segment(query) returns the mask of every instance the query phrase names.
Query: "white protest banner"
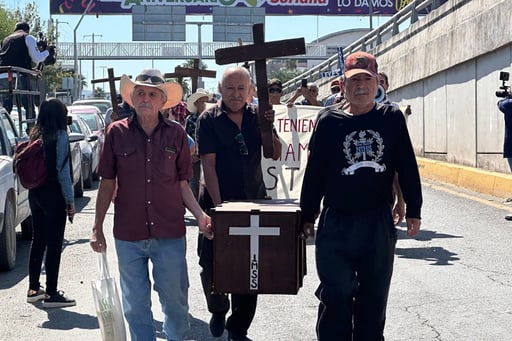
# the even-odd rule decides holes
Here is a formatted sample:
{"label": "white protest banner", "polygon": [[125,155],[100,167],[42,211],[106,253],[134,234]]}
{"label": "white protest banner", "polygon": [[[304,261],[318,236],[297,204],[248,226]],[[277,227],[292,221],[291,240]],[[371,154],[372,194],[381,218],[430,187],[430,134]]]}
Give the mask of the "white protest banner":
{"label": "white protest banner", "polygon": [[313,131],[316,117],[322,107],[302,105],[296,106],[289,108],[285,105],[274,105],[275,115],[274,125],[282,142],[282,151],[281,158],[275,161],[271,159],[262,158],[262,168],[268,195],[275,199],[299,199],[308,153],[308,146],[310,137]]}

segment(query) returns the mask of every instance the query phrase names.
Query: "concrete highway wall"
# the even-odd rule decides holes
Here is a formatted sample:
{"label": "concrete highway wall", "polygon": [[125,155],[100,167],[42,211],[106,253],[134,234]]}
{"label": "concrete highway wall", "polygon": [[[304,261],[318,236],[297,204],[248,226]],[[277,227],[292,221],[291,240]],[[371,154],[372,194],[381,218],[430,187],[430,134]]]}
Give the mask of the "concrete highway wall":
{"label": "concrete highway wall", "polygon": [[504,173],[510,172],[507,162],[502,157],[504,130],[503,114],[497,109],[495,92],[501,84],[499,77],[500,71],[509,71],[512,60],[512,0],[451,0],[397,35],[387,40],[371,51],[377,56],[380,70],[390,75],[390,87],[389,97],[403,107],[408,104],[412,105],[413,115],[407,120],[417,156]]}

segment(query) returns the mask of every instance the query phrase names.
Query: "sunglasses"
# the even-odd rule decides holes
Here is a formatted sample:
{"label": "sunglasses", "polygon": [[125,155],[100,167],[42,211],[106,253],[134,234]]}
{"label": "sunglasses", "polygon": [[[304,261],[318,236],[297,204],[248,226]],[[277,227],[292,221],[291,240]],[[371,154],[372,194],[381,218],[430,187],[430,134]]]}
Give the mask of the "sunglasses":
{"label": "sunglasses", "polygon": [[386,84],[385,80],[380,80],[379,83],[381,85],[385,85]]}
{"label": "sunglasses", "polygon": [[[139,75],[136,77],[136,81],[142,82],[146,82],[151,84],[162,84],[166,81],[160,77],[156,76],[143,75]],[[148,81],[149,79],[149,82]]]}
{"label": "sunglasses", "polygon": [[281,93],[282,91],[282,89],[278,88],[269,88],[269,93]]}
{"label": "sunglasses", "polygon": [[241,132],[234,136],[235,141],[240,144],[240,148],[239,150],[241,155],[248,155],[248,149],[246,145],[244,137]]}

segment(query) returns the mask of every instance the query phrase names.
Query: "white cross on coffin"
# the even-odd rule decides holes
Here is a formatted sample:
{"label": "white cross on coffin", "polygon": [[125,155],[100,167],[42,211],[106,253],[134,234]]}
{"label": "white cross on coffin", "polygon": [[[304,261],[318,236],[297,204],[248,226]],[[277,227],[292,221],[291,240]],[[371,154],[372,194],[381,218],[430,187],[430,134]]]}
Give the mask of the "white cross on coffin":
{"label": "white cross on coffin", "polygon": [[250,227],[229,227],[229,235],[239,235],[250,236],[250,253],[249,266],[250,270],[249,277],[249,286],[250,290],[258,290],[258,276],[259,254],[259,236],[280,236],[280,227],[259,227],[259,215],[250,215]]}

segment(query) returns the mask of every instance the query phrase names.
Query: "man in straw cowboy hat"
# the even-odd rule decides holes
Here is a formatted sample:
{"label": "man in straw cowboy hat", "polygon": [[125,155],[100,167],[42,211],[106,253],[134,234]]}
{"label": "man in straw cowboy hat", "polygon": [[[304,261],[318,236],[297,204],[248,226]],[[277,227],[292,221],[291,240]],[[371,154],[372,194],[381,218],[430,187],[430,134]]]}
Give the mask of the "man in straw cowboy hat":
{"label": "man in straw cowboy hat", "polygon": [[118,260],[124,314],[128,323],[132,340],[156,340],[151,307],[151,286],[147,261],[152,260],[154,287],[158,293],[164,315],[163,331],[168,340],[184,340],[189,328],[188,305],[188,279],[185,255],[186,249],[184,214],[186,206],[197,219],[199,230],[211,238],[210,218],[200,208],[189,187],[188,180],[192,176],[190,154],[185,131],[179,124],[163,118],[159,111],[173,106],[181,100],[182,90],[178,83],[170,82],[166,83],[160,71],[153,69],[145,69],[132,81],[125,75],[121,76],[120,89],[122,97],[135,111],[135,115],[112,123],[108,128],[98,170],[101,179],[98,192],[94,225],[90,244],[95,252],[105,252],[107,247],[103,229],[103,222],[113,194],[117,177],[118,191],[115,201],[114,228],[113,232]]}
{"label": "man in straw cowboy hat", "polygon": [[[197,143],[196,132],[196,123],[199,116],[206,108],[206,104],[212,99],[212,95],[204,89],[198,88],[195,93],[190,95],[187,100],[187,110],[191,113],[187,117],[185,123],[185,129],[188,135],[192,137],[195,143]],[[190,182],[191,189],[196,199],[198,198],[200,177],[201,173],[201,164],[197,153],[192,156],[192,162],[193,176]]]}

